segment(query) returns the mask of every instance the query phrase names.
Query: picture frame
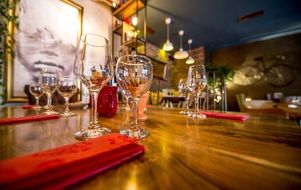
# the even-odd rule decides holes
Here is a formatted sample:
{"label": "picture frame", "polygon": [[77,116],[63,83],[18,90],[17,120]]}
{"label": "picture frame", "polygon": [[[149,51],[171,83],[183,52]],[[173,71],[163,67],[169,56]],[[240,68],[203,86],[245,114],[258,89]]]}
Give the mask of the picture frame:
{"label": "picture frame", "polygon": [[29,0],[20,0],[19,7],[19,11],[15,13],[19,16],[19,25],[17,30],[15,26],[10,26],[10,32],[15,35],[15,57],[12,57],[7,53],[6,79],[6,102],[24,102],[28,101],[24,88],[27,85],[38,82],[38,78],[41,68],[48,67],[56,68],[60,71],[61,75],[70,76],[74,73],[72,70],[74,62],[77,44],[82,32],[83,7],[70,0],[50,0],[36,1],[33,3]]}

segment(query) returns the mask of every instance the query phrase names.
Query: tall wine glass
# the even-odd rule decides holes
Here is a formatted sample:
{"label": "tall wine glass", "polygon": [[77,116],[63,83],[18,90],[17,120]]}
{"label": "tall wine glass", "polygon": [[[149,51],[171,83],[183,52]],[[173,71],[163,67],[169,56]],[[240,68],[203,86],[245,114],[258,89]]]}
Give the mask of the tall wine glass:
{"label": "tall wine glass", "polygon": [[207,79],[205,67],[204,65],[194,65],[189,67],[187,82],[189,91],[193,94],[194,94],[195,100],[194,113],[190,114],[191,117],[196,118],[200,118],[205,119],[206,117],[205,115],[199,112],[199,98],[201,93],[206,87],[207,83]]}
{"label": "tall wine glass", "polygon": [[57,88],[60,95],[64,97],[66,105],[65,111],[61,114],[64,117],[68,117],[76,115],[74,114],[76,113],[70,112],[69,105],[69,99],[76,93],[77,89],[77,82],[75,77],[69,77],[59,76],[57,82]]}
{"label": "tall wine glass", "polygon": [[39,100],[40,98],[44,93],[44,91],[41,85],[39,84],[33,83],[35,84],[31,84],[29,87],[29,92],[35,97],[36,103],[34,107],[33,108],[33,109],[40,110],[42,108],[39,104]]}
{"label": "tall wine glass", "polygon": [[112,77],[111,73],[112,69],[112,60],[109,53],[109,49],[108,40],[104,37],[100,35],[96,34],[85,34],[81,36],[80,41],[78,45],[76,57],[74,67],[74,73],[88,89],[90,94],[91,99],[92,111],[90,118],[90,123],[88,128],[84,130],[76,132],[75,138],[79,140],[83,140],[91,138],[95,138],[106,134],[112,132],[108,129],[103,127],[99,124],[97,112],[97,105],[98,95],[101,89],[110,81]]}
{"label": "tall wine glass", "polygon": [[49,68],[46,68],[42,69],[39,79],[39,85],[40,83],[42,87],[47,96],[47,105],[46,109],[48,109],[43,113],[49,115],[53,114],[57,114],[59,113],[53,110],[52,101],[52,96],[56,89],[56,82],[58,74],[58,70],[56,69]]}
{"label": "tall wine glass", "polygon": [[137,138],[143,138],[148,136],[149,132],[145,129],[141,128],[138,123],[137,115],[138,113],[138,109],[137,105],[141,96],[148,91],[151,85],[153,77],[153,68],[150,59],[144,56],[140,55],[126,55],[119,58],[117,63],[116,70],[116,74],[117,82],[124,91],[129,94],[131,102],[131,108],[132,114],[130,127],[121,130],[120,133],[126,136]]}
{"label": "tall wine glass", "polygon": [[190,94],[187,83],[187,79],[180,79],[178,84],[178,88],[180,93],[185,96],[186,107],[185,110],[181,111],[180,110],[180,114],[182,114],[186,115],[191,114],[191,111],[189,111],[189,100]]}

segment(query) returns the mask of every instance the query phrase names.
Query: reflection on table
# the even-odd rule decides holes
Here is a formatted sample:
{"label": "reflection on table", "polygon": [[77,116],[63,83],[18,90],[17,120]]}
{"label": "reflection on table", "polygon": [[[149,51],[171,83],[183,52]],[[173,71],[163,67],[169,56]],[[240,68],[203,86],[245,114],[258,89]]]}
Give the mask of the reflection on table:
{"label": "reflection on table", "polygon": [[[142,157],[130,161],[75,186],[76,189],[199,189],[301,189],[301,128],[284,117],[259,114],[254,114],[245,122],[238,122],[230,120],[208,118],[204,120],[194,119],[178,114],[180,110],[176,108],[163,110],[162,108],[151,107],[145,112],[149,119],[139,122],[150,131],[150,136],[140,141],[145,147],[145,153]],[[0,159],[5,159],[49,149],[76,142],[74,132],[88,126],[89,120],[89,110],[79,109],[72,109],[77,115],[73,117],[46,121],[25,123],[14,125],[0,126]],[[123,109],[119,109],[117,116],[110,118],[100,117],[100,123],[109,128],[114,132],[118,132],[126,123],[130,114]],[[24,110],[18,106],[9,108],[1,108],[1,116],[6,117],[38,114],[32,110]],[[64,108],[54,108],[60,112]]]}

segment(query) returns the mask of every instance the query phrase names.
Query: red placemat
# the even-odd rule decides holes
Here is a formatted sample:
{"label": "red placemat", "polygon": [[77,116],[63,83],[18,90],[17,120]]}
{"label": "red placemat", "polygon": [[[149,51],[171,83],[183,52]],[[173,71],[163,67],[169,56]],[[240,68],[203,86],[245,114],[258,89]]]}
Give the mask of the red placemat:
{"label": "red placemat", "polygon": [[23,105],[22,108],[25,109],[30,109],[34,107],[34,105]]}
{"label": "red placemat", "polygon": [[219,112],[205,111],[201,111],[201,113],[202,113],[208,117],[217,118],[225,119],[229,119],[241,121],[246,121],[249,117],[250,116],[246,114],[242,114],[226,113]]}
{"label": "red placemat", "polygon": [[40,115],[26,116],[20,117],[4,118],[0,119],[0,125],[4,125],[18,123],[26,122],[37,121],[48,120],[53,119],[57,119],[61,116],[57,114],[52,114],[54,115]]}
{"label": "red placemat", "polygon": [[0,161],[0,189],[62,189],[81,181],[115,166],[144,152],[144,146],[137,144],[135,139],[125,137],[118,134],[110,134],[105,136],[53,149],[33,154],[2,161]]}

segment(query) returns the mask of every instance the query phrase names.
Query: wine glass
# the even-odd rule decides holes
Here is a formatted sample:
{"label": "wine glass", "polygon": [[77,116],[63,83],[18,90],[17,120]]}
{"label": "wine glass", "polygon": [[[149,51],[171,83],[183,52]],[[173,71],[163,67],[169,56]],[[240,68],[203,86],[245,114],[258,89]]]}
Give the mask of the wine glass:
{"label": "wine glass", "polygon": [[138,111],[138,103],[141,96],[149,90],[153,77],[153,67],[150,59],[144,56],[140,55],[136,55],[126,55],[119,58],[117,62],[116,69],[115,73],[116,73],[117,82],[122,89],[130,96],[131,104],[131,110],[132,114],[130,127],[121,130],[120,133],[123,135],[136,138],[143,138],[148,136],[149,132],[145,129],[144,129],[139,126],[137,117]]}
{"label": "wine glass", "polygon": [[199,112],[199,98],[201,93],[206,87],[207,83],[207,79],[205,67],[204,65],[194,65],[189,67],[187,82],[188,88],[191,93],[194,94],[195,100],[194,112],[191,114],[190,115],[191,117],[196,118],[200,118],[205,119],[206,117],[205,115]]}
{"label": "wine glass", "polygon": [[87,129],[76,132],[75,137],[76,139],[81,140],[102,136],[111,132],[110,130],[100,125],[98,120],[97,111],[97,106],[98,96],[101,89],[111,80],[112,76],[112,60],[109,53],[109,49],[108,40],[104,37],[100,35],[96,34],[85,34],[81,36],[77,49],[76,57],[74,65],[74,73],[88,89],[91,97],[92,112],[91,114],[89,127]]}
{"label": "wine glass", "polygon": [[40,110],[42,108],[39,104],[39,99],[44,93],[42,86],[39,84],[33,83],[35,84],[31,84],[29,87],[29,92],[35,97],[36,103],[34,107],[32,107],[33,109]]}
{"label": "wine glass", "polygon": [[191,114],[191,111],[189,111],[189,99],[190,95],[189,90],[187,84],[187,79],[180,79],[178,84],[178,88],[180,93],[185,96],[186,103],[186,107],[185,110],[181,111],[180,110],[180,114],[182,114],[186,115]]}
{"label": "wine glass", "polygon": [[57,82],[57,88],[60,95],[64,97],[66,105],[65,111],[61,114],[64,117],[68,117],[73,116],[76,114],[71,112],[70,113],[69,104],[69,99],[76,93],[77,89],[77,82],[75,77],[71,77],[59,76]]}
{"label": "wine glass", "polygon": [[47,105],[46,109],[48,109],[43,113],[49,115],[53,114],[57,114],[59,113],[53,110],[52,101],[52,96],[56,89],[56,83],[58,74],[58,70],[56,69],[49,68],[45,68],[43,69],[42,70],[39,79],[39,84],[41,84],[42,88],[46,94],[47,96]]}

